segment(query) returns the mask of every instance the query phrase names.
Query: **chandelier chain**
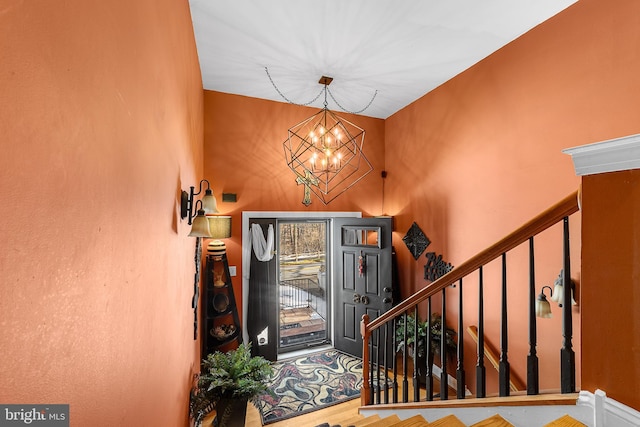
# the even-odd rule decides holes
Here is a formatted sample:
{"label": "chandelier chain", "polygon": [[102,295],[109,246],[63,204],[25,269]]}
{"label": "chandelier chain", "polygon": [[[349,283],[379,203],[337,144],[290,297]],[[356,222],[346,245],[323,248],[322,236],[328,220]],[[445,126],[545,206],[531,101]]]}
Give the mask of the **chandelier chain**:
{"label": "chandelier chain", "polygon": [[331,98],[338,107],[344,112],[352,114],[359,114],[363,112],[369,108],[373,102],[377,95],[378,90],[375,91],[371,99],[365,107],[357,111],[351,111],[344,108],[336,99],[326,84],[324,86],[315,98],[310,101],[306,103],[297,103],[291,100],[282,93],[277,86],[271,76],[268,70],[268,67],[265,66],[265,71],[271,83],[278,94],[286,101],[291,104],[299,106],[308,106],[312,104],[324,93],[325,97],[324,104],[324,108],[328,110],[327,105],[326,97],[327,91]]}
{"label": "chandelier chain", "polygon": [[347,113],[354,114],[359,114],[363,112],[369,108],[369,107],[373,102],[378,92],[377,90],[375,91],[373,96],[369,102],[365,107],[360,110],[356,111],[350,111],[341,106],[336,99],[330,90],[327,88],[329,94],[332,99],[339,108],[343,111]]}
{"label": "chandelier chain", "polygon": [[274,88],[281,97],[286,101],[291,104],[299,106],[308,106],[316,101],[322,94],[324,89],[321,89],[321,90],[315,98],[310,101],[306,103],[297,103],[287,98],[279,89],[276,85],[271,76],[269,72],[267,67],[265,67],[265,69],[266,73]]}

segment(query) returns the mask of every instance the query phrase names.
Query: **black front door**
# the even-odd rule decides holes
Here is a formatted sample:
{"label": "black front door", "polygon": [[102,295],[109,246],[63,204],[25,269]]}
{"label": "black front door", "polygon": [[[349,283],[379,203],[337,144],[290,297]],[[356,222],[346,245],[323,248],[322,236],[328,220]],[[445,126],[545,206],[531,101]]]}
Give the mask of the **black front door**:
{"label": "black front door", "polygon": [[335,218],[333,225],[333,243],[335,306],[335,348],[339,350],[357,357],[362,357],[362,338],[360,334],[360,322],[363,315],[368,314],[371,321],[392,307],[392,257],[391,218],[367,218],[363,219],[343,218]]}

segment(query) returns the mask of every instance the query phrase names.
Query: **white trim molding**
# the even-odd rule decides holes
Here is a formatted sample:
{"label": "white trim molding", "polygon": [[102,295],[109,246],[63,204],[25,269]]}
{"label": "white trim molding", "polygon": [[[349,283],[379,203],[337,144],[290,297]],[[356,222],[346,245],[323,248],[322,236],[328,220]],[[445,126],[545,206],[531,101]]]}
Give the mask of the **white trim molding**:
{"label": "white trim molding", "polygon": [[623,427],[633,427],[640,426],[640,412],[611,398],[608,397],[604,391],[597,389],[594,394],[586,391],[581,391],[579,395],[577,405],[591,407],[594,413],[593,424],[594,427],[604,427],[608,426]]}
{"label": "white trim molding", "polygon": [[562,152],[571,156],[574,163],[575,173],[579,176],[635,169],[640,168],[640,134],[637,134],[562,150]]}

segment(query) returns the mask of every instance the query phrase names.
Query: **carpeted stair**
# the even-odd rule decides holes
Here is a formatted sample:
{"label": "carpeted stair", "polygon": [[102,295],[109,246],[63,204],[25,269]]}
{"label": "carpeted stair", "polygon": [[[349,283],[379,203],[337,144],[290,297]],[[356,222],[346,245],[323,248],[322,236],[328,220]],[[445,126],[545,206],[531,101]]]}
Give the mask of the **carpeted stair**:
{"label": "carpeted stair", "polygon": [[[426,426],[431,427],[515,427],[499,415],[495,415],[482,421],[476,423],[470,426],[467,426],[456,417],[453,414],[431,422],[426,421],[421,415],[415,415],[402,421],[396,414],[382,419],[376,414],[366,418],[361,415],[344,420],[339,424],[335,424],[323,423],[315,427],[421,427]],[[564,416],[556,420],[541,427],[587,427],[587,426],[569,416]]]}

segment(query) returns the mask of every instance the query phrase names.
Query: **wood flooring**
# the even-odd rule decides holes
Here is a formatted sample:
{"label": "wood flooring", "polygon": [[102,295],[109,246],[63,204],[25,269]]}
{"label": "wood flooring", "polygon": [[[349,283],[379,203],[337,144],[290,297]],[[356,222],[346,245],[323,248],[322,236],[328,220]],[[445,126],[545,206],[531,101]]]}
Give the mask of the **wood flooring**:
{"label": "wood flooring", "polygon": [[[360,399],[358,398],[350,401],[332,406],[306,414],[297,416],[289,419],[266,425],[269,427],[314,427],[325,422],[330,423],[339,423],[348,418],[361,417],[358,413],[358,409],[360,405]],[[250,403],[247,408],[245,427],[262,427],[261,417],[257,408]],[[203,427],[210,426],[214,416],[214,412],[203,420]]]}

